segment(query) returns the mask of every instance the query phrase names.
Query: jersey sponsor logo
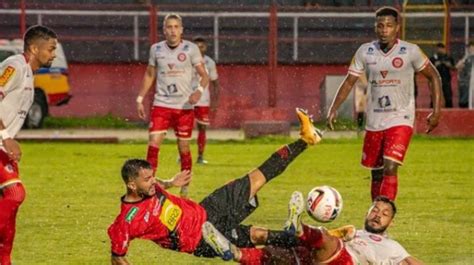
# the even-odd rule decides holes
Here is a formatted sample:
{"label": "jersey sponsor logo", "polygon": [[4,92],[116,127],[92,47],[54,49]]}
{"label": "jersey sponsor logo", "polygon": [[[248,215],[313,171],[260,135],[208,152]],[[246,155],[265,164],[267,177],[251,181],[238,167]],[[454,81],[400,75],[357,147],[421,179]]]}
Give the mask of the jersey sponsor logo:
{"label": "jersey sponsor logo", "polygon": [[392,62],[393,67],[397,68],[401,68],[402,67],[404,63],[402,59],[403,58],[397,57],[393,59]]}
{"label": "jersey sponsor logo", "polygon": [[374,235],[369,235],[369,239],[370,237],[373,241],[380,242],[382,241],[382,238],[380,236]]}
{"label": "jersey sponsor logo", "polygon": [[387,72],[389,71],[383,70],[385,71],[380,71],[381,74],[384,79],[387,75],[389,73]]}
{"label": "jersey sponsor logo", "polygon": [[185,53],[179,53],[177,57],[177,58],[180,62],[184,62],[185,61],[187,57]]}
{"label": "jersey sponsor logo", "polygon": [[132,207],[126,215],[125,219],[127,223],[131,223],[131,222],[134,218],[138,212],[139,208],[137,207]]}
{"label": "jersey sponsor logo", "polygon": [[16,71],[14,67],[10,66],[8,66],[4,71],[0,77],[0,86],[2,86],[6,85],[8,81],[9,81]]}
{"label": "jersey sponsor logo", "polygon": [[381,108],[385,108],[391,105],[391,102],[389,96],[383,96],[378,98],[378,103],[380,107]]}
{"label": "jersey sponsor logo", "polygon": [[181,217],[182,213],[182,209],[177,205],[173,204],[170,200],[166,200],[163,205],[161,213],[159,218],[162,223],[170,230],[168,231],[173,231],[176,227]]}
{"label": "jersey sponsor logo", "polygon": [[168,64],[169,69],[172,70],[175,66],[175,64],[170,64],[172,63]]}

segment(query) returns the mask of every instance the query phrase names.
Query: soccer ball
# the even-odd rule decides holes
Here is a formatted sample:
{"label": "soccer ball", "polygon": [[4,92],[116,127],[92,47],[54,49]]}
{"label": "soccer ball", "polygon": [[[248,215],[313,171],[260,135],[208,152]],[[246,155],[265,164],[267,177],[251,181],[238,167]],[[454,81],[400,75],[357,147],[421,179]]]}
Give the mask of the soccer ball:
{"label": "soccer ball", "polygon": [[335,189],[329,186],[319,186],[312,189],[309,193],[307,197],[307,202],[306,206],[308,214],[316,221],[325,223],[330,222],[336,219],[342,210],[343,206],[342,198],[339,192]]}

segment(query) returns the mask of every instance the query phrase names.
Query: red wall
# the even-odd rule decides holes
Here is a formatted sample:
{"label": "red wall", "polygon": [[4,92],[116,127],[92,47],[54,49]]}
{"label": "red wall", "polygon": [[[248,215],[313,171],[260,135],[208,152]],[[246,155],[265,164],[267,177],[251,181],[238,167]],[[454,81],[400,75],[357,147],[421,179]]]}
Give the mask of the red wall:
{"label": "red wall", "polygon": [[[345,75],[348,67],[339,65],[312,65],[278,66],[277,73],[277,109],[267,109],[268,80],[267,67],[263,65],[219,65],[218,69],[220,83],[222,87],[218,111],[212,115],[214,128],[239,128],[243,120],[268,119],[296,121],[293,110],[296,106],[306,108],[312,113],[316,113],[315,118],[320,120],[319,107],[320,94],[319,89],[326,74],[338,74]],[[52,116],[61,116],[84,117],[110,114],[133,120],[137,120],[135,100],[146,66],[137,64],[71,64],[69,74],[73,97],[69,104],[65,106],[51,108]],[[419,84],[418,107],[428,107],[430,102],[427,83],[423,77],[418,77]],[[457,98],[456,89],[452,89],[456,92],[454,98]],[[454,79],[453,85],[457,83]]]}

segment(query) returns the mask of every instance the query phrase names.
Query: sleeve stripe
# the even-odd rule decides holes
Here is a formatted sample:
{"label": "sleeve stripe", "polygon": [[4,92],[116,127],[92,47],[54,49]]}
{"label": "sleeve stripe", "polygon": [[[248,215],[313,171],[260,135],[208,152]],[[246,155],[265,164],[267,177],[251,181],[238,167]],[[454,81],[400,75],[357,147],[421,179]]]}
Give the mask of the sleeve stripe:
{"label": "sleeve stripe", "polygon": [[350,74],[358,77],[362,75],[363,72],[361,72],[355,71],[350,69],[348,72]]}
{"label": "sleeve stripe", "polygon": [[423,70],[430,62],[431,61],[427,58],[421,67],[416,70],[416,72],[419,72]]}

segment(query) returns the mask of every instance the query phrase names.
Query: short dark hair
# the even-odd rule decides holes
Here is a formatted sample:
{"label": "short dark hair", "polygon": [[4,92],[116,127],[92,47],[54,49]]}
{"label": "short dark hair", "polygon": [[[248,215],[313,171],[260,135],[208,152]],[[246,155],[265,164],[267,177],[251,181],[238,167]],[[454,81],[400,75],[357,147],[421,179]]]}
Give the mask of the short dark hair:
{"label": "short dark hair", "polygon": [[438,48],[445,48],[445,45],[442,43],[437,43],[436,46]]}
{"label": "short dark hair", "polygon": [[48,40],[51,38],[57,39],[57,35],[54,31],[47,27],[39,25],[35,25],[28,28],[24,35],[24,51],[27,51],[29,47],[35,40],[40,39]]}
{"label": "short dark hair", "polygon": [[374,13],[376,14],[376,18],[383,16],[392,16],[394,17],[396,22],[398,23],[399,19],[399,14],[398,10],[392,7],[386,6],[380,8]]}
{"label": "short dark hair", "polygon": [[198,42],[205,43],[207,42],[205,38],[203,36],[197,35],[199,36],[195,36],[193,39],[193,42]]}
{"label": "short dark hair", "polygon": [[126,161],[122,167],[121,172],[122,178],[125,183],[127,183],[132,180],[138,177],[140,169],[152,169],[151,165],[148,161],[141,159],[130,159]]}
{"label": "short dark hair", "polygon": [[395,203],[387,197],[385,196],[379,195],[381,196],[377,196],[373,201],[373,203],[378,202],[383,202],[391,205],[393,213],[392,219],[394,217],[397,211],[397,209]]}

